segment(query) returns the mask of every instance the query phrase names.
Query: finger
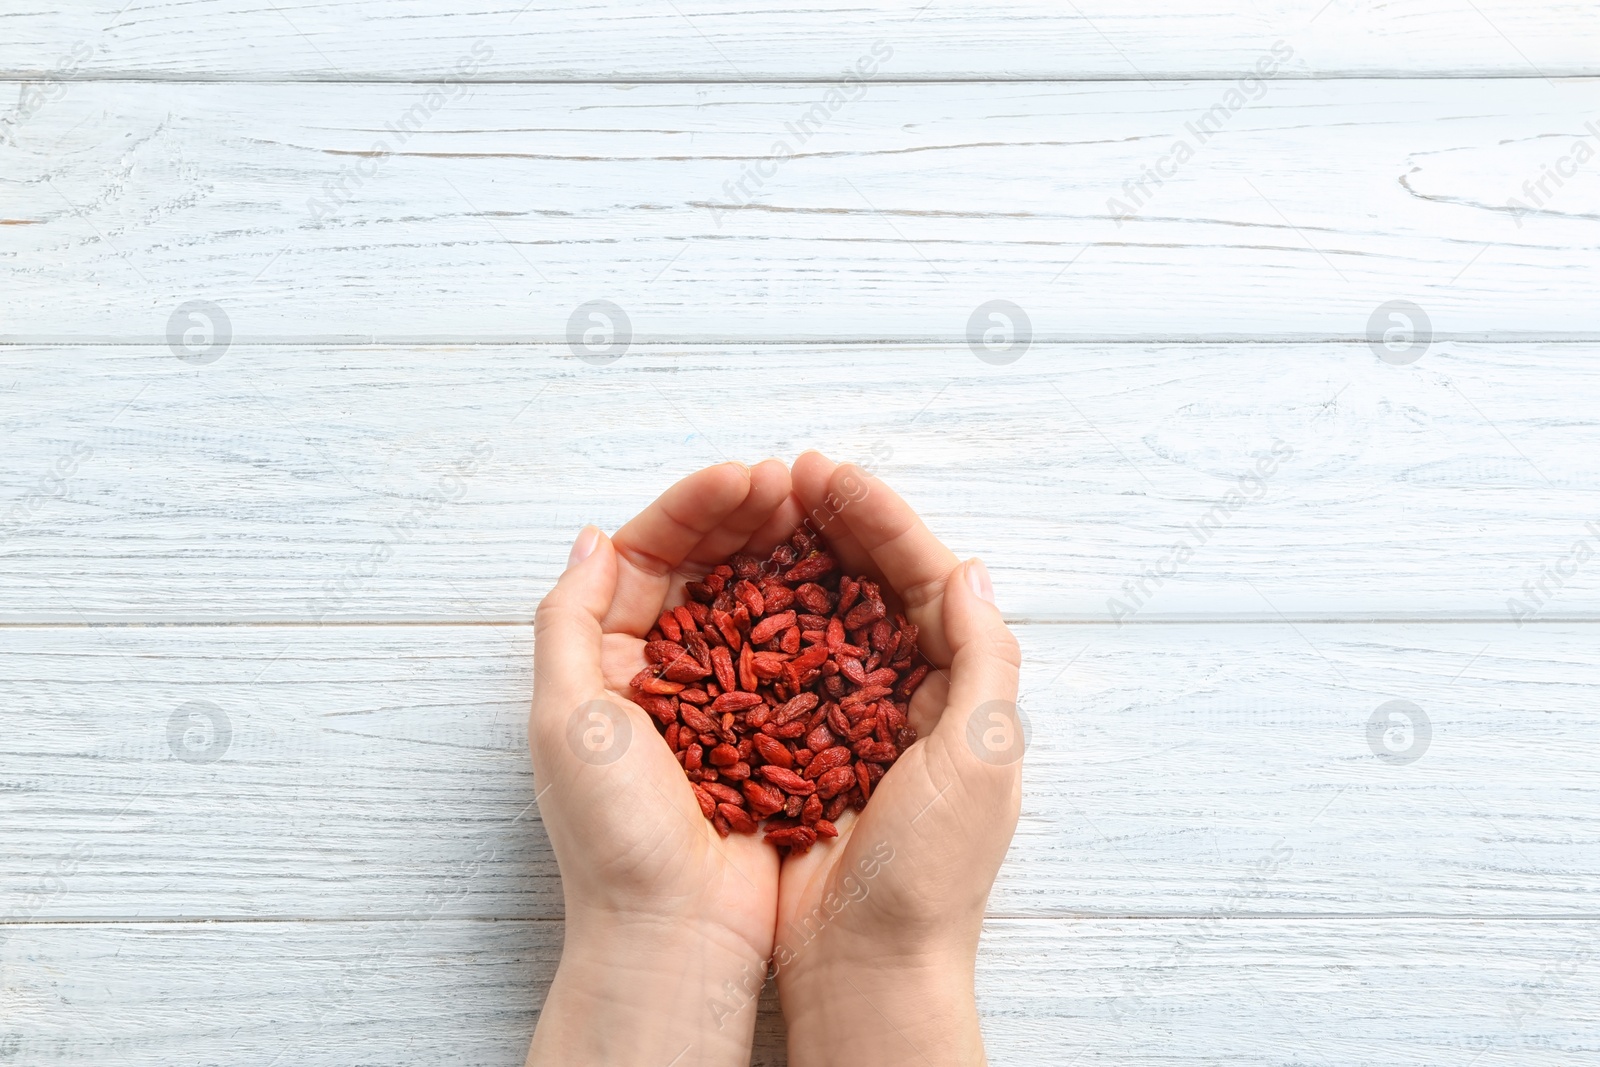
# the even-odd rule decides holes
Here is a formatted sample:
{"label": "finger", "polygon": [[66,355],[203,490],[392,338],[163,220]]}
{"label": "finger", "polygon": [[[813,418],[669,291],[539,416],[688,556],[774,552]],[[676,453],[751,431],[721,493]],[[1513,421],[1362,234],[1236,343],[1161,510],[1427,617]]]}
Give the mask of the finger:
{"label": "finger", "polygon": [[751,472],[741,464],[730,462],[704,469],[677,482],[616,533],[614,541],[619,567],[616,595],[602,623],[605,630],[628,632],[642,637],[658,617],[676,569],[704,538],[732,515],[748,497],[751,487]]}
{"label": "finger", "polygon": [[868,568],[871,562],[868,554],[858,545],[852,532],[838,517],[846,502],[830,496],[829,481],[839,466],[818,451],[808,450],[797,458],[792,473],[794,493],[802,511],[800,519],[812,532],[821,534],[845,573],[858,575]]}
{"label": "finger", "polygon": [[944,632],[944,611],[941,603],[948,579],[960,561],[926,526],[911,507],[880,480],[851,463],[835,468],[827,482],[833,498],[846,501],[839,514],[854,540],[904,604],[907,616],[920,627],[919,643],[925,654],[937,665],[949,664],[952,650]]}
{"label": "finger", "polygon": [[541,706],[563,705],[595,695],[602,686],[601,663],[601,621],[611,604],[618,580],[617,558],[610,540],[595,526],[586,526],[579,534],[570,553],[568,566],[552,590],[539,602],[535,620],[535,714]]}
{"label": "finger", "polygon": [[745,552],[764,557],[779,544],[787,540],[801,526],[803,511],[798,497],[791,492],[772,512],[761,526],[753,532],[741,548]]}
{"label": "finger", "polygon": [[949,700],[950,678],[948,670],[932,670],[918,686],[911,698],[907,711],[907,718],[920,737],[930,735],[937,724]]}
{"label": "finger", "polygon": [[1020,766],[1025,740],[1017,707],[1020,649],[996,606],[985,566],[973,558],[951,573],[942,600],[945,630],[952,652],[948,703],[935,730],[958,767],[976,772],[987,767],[1012,773],[962,775],[970,785],[986,781],[1006,788]]}
{"label": "finger", "polygon": [[688,562],[708,567],[718,564],[745,546],[755,531],[763,527],[770,517],[791,494],[791,480],[788,466],[776,459],[768,459],[750,469],[750,487],[745,499],[722,523],[706,535],[687,556]]}

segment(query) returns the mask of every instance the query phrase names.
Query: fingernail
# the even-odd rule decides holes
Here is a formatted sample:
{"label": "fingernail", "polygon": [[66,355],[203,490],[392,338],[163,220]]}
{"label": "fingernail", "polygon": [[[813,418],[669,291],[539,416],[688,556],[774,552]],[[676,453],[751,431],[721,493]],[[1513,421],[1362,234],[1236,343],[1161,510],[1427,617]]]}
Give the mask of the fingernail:
{"label": "fingernail", "polygon": [[569,569],[586,558],[593,553],[598,544],[601,531],[596,526],[587,525],[580,532],[572,546],[567,563]]}
{"label": "fingernail", "polygon": [[973,593],[991,604],[995,603],[994,593],[991,581],[985,565],[980,559],[974,558],[968,561],[966,568],[967,582]]}

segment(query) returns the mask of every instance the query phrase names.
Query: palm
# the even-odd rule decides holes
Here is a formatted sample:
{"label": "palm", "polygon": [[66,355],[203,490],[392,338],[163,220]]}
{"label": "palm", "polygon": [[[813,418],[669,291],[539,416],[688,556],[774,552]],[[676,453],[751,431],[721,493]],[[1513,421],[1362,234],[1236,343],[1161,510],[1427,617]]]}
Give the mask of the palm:
{"label": "palm", "polygon": [[[928,736],[908,749],[879,783],[863,813],[840,821],[840,839],[833,848],[787,859],[781,874],[778,919],[778,942],[797,952],[811,944],[810,930],[833,928],[821,938],[824,944],[863,930],[907,929],[944,911],[944,875],[952,865],[963,865],[969,845],[951,823],[961,819],[955,808],[960,791],[948,764],[942,736]],[[913,704],[913,721],[930,730],[942,711]],[[837,912],[826,906],[828,893],[852,897],[850,904]],[[831,916],[825,925],[815,921],[819,913]],[[844,879],[852,875],[856,889]],[[946,688],[940,681],[928,687]]]}
{"label": "palm", "polygon": [[602,661],[607,698],[629,710],[635,744],[619,763],[638,757],[594,799],[595,810],[603,816],[604,825],[588,844],[592,858],[604,868],[612,885],[636,886],[670,915],[694,914],[723,927],[741,942],[764,954],[770,942],[779,868],[774,851],[757,837],[738,834],[722,840],[702,814],[681,767],[665,744],[658,742],[650,717],[631,700],[628,680],[645,665],[642,638],[620,633],[605,636]]}

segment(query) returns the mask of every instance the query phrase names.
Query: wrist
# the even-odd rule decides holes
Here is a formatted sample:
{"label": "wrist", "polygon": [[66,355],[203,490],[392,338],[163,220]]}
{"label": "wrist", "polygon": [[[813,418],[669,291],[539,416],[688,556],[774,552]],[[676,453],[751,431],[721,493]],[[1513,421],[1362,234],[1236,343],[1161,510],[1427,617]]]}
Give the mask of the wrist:
{"label": "wrist", "polygon": [[847,1061],[925,1067],[972,1067],[985,1063],[975,999],[973,954],[960,945],[907,949],[867,959],[831,958],[807,962],[779,975],[779,989],[787,1025],[790,1067],[818,1067]]}
{"label": "wrist", "polygon": [[568,916],[561,960],[541,1012],[527,1062],[530,1067],[628,1063],[747,1064],[766,963],[757,952],[723,929],[646,917],[597,913],[573,913]]}

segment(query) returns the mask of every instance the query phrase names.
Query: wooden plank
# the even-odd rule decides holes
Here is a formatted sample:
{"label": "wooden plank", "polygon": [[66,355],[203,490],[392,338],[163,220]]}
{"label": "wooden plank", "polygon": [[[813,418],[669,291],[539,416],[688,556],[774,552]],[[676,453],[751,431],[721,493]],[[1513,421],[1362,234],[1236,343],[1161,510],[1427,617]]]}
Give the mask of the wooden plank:
{"label": "wooden plank", "polygon": [[[556,578],[576,529],[591,520],[614,530],[681,474],[729,458],[792,457],[813,445],[881,471],[960,554],[985,556],[1012,618],[1097,620],[1232,616],[1513,618],[1592,617],[1600,610],[1600,570],[1576,557],[1596,552],[1600,355],[1594,344],[1439,344],[1413,366],[1389,366],[1363,345],[1042,345],[1005,368],[982,363],[964,346],[712,346],[639,348],[607,367],[582,364],[564,347],[393,348],[235,347],[213,365],[194,367],[161,348],[0,349],[0,400],[7,460],[0,484],[0,616],[13,621],[299,619],[525,620]],[[1258,487],[1250,477],[1261,461],[1276,465]],[[1241,485],[1250,502],[1226,509]],[[1142,575],[1176,570],[1158,584]]]}
{"label": "wooden plank", "polygon": [[1285,72],[1293,76],[1450,75],[1556,76],[1595,73],[1597,27],[1592,3],[1527,4],[1507,0],[1415,0],[1401,5],[1343,0],[1265,0],[1223,7],[1186,0],[1083,0],[1070,4],[1021,0],[967,6],[907,0],[860,5],[798,4],[759,9],[725,0],[692,3],[632,2],[597,8],[576,2],[533,5],[364,0],[330,5],[294,0],[263,6],[227,0],[185,4],[167,0],[101,1],[0,14],[0,70],[27,76],[300,79],[436,79],[455,71],[458,58],[467,58],[466,77],[499,79],[826,79],[838,77],[881,40],[893,50],[883,69],[889,76],[911,78],[1160,78],[1233,75],[1251,68],[1275,39],[1295,48]]}
{"label": "wooden plank", "polygon": [[[978,967],[979,1006],[991,1064],[1228,1064],[1430,1065],[1473,1061],[1556,1067],[1587,1063],[1600,1028],[1600,922],[1402,920],[1066,921],[989,920]],[[11,928],[0,971],[0,992],[8,1006],[0,1047],[30,1065],[113,1061],[130,1066],[282,1062],[310,1065],[349,1063],[356,1048],[363,1064],[519,1065],[559,955],[560,923],[466,922],[441,918],[413,923],[50,924]],[[783,1065],[782,1025],[770,996],[760,1017],[753,1065]]]}
{"label": "wooden plank", "polygon": [[[993,915],[1326,915],[1593,916],[1600,877],[1600,722],[1592,703],[1597,677],[1591,625],[1217,625],[1023,626],[1023,709],[1032,726],[1021,824],[989,906]],[[395,918],[427,905],[446,918],[561,916],[558,876],[533,801],[523,730],[531,679],[530,627],[294,627],[8,628],[0,655],[0,705],[7,709],[0,811],[0,919]],[[1368,723],[1389,700],[1411,701],[1431,725],[1387,740],[1402,749],[1419,740],[1414,762],[1381,759]],[[179,758],[187,731],[221,745],[211,763]]]}
{"label": "wooden plank", "polygon": [[978,310],[1000,299],[1024,309],[1034,340],[1350,340],[1399,321],[1378,310],[1397,300],[1420,306],[1437,338],[1519,340],[1600,338],[1600,311],[1587,295],[1600,223],[1600,185],[1543,169],[1590,174],[1600,82],[1489,79],[1484,81],[1273,81],[1253,100],[1224,83],[882,85],[836,111],[823,85],[482,85],[450,94],[419,85],[74,84],[17,133],[7,159],[6,232],[0,275],[8,296],[0,338],[164,342],[181,306],[199,299],[222,307],[234,340],[565,341],[575,312],[590,301],[609,300],[626,311],[633,341],[878,340],[958,342],[998,321]]}

